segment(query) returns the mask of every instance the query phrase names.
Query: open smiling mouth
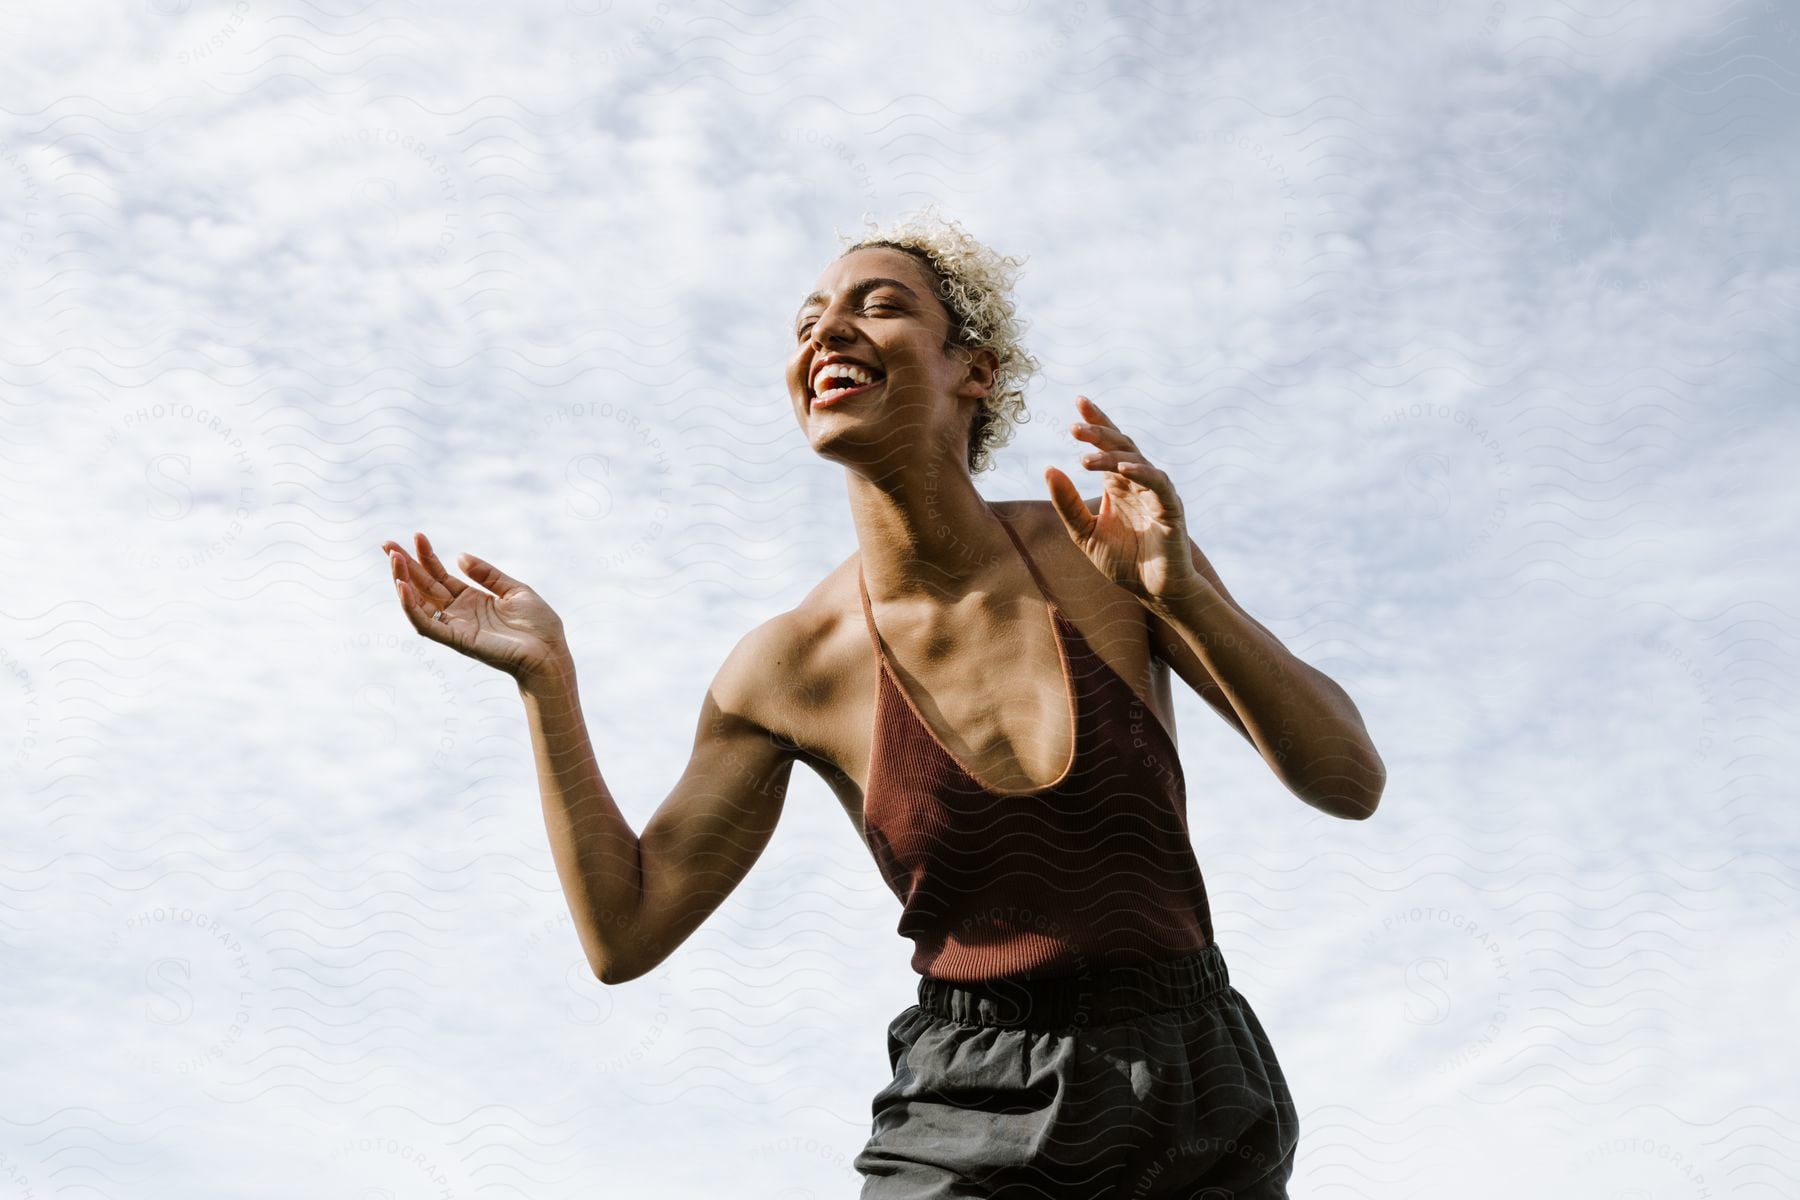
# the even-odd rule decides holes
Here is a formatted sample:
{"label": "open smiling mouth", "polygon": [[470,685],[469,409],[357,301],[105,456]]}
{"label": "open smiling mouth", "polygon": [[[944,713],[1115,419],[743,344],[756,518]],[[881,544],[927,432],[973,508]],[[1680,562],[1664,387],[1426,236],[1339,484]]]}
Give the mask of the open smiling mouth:
{"label": "open smiling mouth", "polygon": [[824,385],[812,401],[811,407],[815,409],[825,407],[847,398],[878,388],[885,380],[885,376],[879,376],[865,383],[859,383],[849,377],[829,375],[820,381]]}

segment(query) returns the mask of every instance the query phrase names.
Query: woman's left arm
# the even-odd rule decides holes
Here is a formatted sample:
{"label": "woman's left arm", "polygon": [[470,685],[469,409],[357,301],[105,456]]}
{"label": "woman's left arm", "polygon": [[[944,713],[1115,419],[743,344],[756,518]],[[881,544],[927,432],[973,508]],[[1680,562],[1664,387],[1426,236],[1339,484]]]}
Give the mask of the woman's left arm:
{"label": "woman's left arm", "polygon": [[1282,783],[1309,805],[1336,817],[1361,820],[1374,813],[1385,785],[1386,770],[1354,703],[1336,682],[1298,658],[1230,598],[1214,570],[1187,535],[1181,502],[1166,474],[1147,462],[1137,446],[1086,396],[1077,398],[1088,421],[1075,426],[1075,434],[1097,446],[1082,462],[1103,473],[1104,490],[1098,510],[1091,512],[1068,477],[1053,467],[1045,470],[1052,501],[1076,545],[1112,580],[1131,592],[1170,633],[1171,664],[1187,679],[1179,659],[1184,648],[1225,695],[1249,739]]}
{"label": "woman's left arm", "polygon": [[1203,666],[1233,707],[1246,734],[1283,784],[1308,804],[1334,816],[1361,820],[1373,814],[1385,785],[1386,771],[1354,703],[1340,685],[1293,654],[1272,634],[1202,577],[1188,591],[1140,600]]}

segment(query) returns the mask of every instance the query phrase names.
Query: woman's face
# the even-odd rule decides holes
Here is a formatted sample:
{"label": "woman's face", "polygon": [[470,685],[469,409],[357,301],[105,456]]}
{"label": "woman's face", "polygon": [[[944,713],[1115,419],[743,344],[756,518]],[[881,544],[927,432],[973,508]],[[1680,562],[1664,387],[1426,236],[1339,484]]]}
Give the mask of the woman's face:
{"label": "woman's face", "polygon": [[785,373],[796,415],[815,452],[846,463],[893,461],[895,448],[948,440],[960,453],[965,449],[974,407],[992,387],[991,353],[972,356],[942,349],[951,324],[948,312],[937,298],[929,269],[910,254],[887,248],[865,248],[846,253],[827,267],[794,318],[794,351]]}

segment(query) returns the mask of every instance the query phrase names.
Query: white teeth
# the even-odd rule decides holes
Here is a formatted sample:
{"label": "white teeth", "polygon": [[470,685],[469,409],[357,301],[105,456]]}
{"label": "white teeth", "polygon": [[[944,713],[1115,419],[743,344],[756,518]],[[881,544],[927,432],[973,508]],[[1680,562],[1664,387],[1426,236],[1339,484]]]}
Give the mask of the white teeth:
{"label": "white teeth", "polygon": [[[849,378],[857,387],[873,383],[876,377],[873,373],[853,364],[842,363],[831,365],[821,369],[815,379],[815,384],[831,378]],[[819,398],[841,391],[850,389],[834,389],[834,391],[822,394]]]}
{"label": "white teeth", "polygon": [[815,403],[823,402],[837,397],[841,395],[867,385],[874,381],[871,379],[864,379],[849,387],[833,388],[815,397]]}

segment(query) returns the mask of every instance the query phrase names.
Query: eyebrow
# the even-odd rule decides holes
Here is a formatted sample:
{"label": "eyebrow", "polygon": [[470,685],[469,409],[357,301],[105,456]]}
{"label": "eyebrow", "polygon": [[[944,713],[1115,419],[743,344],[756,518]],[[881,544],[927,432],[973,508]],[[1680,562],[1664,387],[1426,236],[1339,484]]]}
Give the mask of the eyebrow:
{"label": "eyebrow", "polygon": [[[893,287],[905,293],[914,299],[918,300],[918,293],[911,287],[899,280],[885,277],[874,277],[864,279],[850,286],[847,290],[852,297],[859,297],[882,287]],[[794,320],[798,321],[809,306],[826,302],[828,298],[827,293],[815,291],[804,300],[796,312]]]}

